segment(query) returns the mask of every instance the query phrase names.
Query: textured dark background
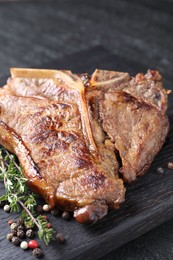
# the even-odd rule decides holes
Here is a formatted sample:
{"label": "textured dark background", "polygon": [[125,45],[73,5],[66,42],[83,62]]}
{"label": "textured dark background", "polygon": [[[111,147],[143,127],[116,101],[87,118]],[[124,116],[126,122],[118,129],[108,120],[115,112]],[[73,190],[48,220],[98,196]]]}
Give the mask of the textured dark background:
{"label": "textured dark background", "polygon": [[[49,64],[52,59],[56,61],[67,55],[71,55],[76,52],[85,50],[99,45],[104,47],[114,54],[115,60],[115,69],[126,69],[132,73],[139,68],[139,71],[149,68],[156,68],[160,70],[164,76],[165,83],[168,89],[173,83],[173,1],[169,0],[164,1],[148,0],[144,0],[140,1],[136,0],[116,0],[96,1],[90,0],[86,1],[82,0],[32,1],[11,1],[0,1],[0,76],[7,75],[11,66],[20,67],[39,67],[43,64]],[[102,259],[108,260],[112,259],[123,260],[144,260],[142,259],[152,260],[173,259],[173,220],[170,221],[131,242],[106,256]],[[91,57],[86,58],[86,65]],[[104,64],[100,64],[100,68],[104,66]],[[0,253],[0,259],[4,259]],[[74,59],[74,63],[79,62]],[[85,68],[85,64],[81,67]],[[4,239],[0,236],[0,240]],[[94,55],[92,50],[91,55]]]}

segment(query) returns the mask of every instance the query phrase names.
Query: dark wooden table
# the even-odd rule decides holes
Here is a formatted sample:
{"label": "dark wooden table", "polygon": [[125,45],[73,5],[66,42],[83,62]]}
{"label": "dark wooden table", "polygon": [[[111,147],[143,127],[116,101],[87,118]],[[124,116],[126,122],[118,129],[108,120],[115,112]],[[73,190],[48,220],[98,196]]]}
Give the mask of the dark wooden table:
{"label": "dark wooden table", "polygon": [[[108,50],[116,57],[115,62],[115,67],[121,69],[125,68],[124,64],[128,65],[128,70],[132,72],[131,66],[142,70],[146,68],[158,68],[164,76],[166,87],[173,86],[173,0],[162,1],[152,0],[144,0],[140,1],[136,0],[109,0],[105,1],[83,0],[31,1],[13,1],[4,1],[0,2],[0,76],[7,75],[10,67],[39,67],[43,64],[50,64],[51,59],[55,60],[62,59],[63,56],[69,55],[98,46],[102,46]],[[170,221],[149,232],[106,256],[102,259],[109,260],[113,259],[122,260],[129,260],[133,259],[140,260],[146,259],[151,260],[173,259],[173,220]],[[3,259],[0,253],[0,259]]]}

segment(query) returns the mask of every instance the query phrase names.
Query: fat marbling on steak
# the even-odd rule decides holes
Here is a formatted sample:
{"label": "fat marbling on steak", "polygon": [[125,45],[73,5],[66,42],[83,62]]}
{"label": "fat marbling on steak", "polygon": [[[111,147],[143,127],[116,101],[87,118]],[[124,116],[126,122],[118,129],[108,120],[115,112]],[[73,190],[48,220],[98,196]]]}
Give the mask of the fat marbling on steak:
{"label": "fat marbling on steak", "polygon": [[126,73],[100,70],[96,70],[90,77],[86,74],[76,75],[69,71],[26,69],[13,69],[11,71],[11,76],[4,87],[0,89],[0,143],[10,151],[16,154],[22,167],[24,175],[27,177],[30,188],[44,197],[51,207],[57,206],[62,209],[74,211],[74,217],[80,222],[96,221],[107,215],[108,207],[117,209],[124,200],[125,190],[122,179],[118,176],[119,170],[123,175],[123,179],[128,182],[135,180],[137,176],[145,172],[164,143],[169,127],[168,119],[166,115],[167,105],[167,91],[163,88],[160,74],[156,71],[148,71],[146,75],[138,74],[133,79]]}

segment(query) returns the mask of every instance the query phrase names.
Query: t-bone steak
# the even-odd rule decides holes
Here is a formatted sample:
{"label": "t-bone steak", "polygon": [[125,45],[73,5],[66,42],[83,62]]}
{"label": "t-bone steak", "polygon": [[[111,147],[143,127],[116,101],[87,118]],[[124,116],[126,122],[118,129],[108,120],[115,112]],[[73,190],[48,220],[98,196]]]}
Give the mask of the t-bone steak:
{"label": "t-bone steak", "polygon": [[80,222],[96,221],[102,218],[107,214],[108,208],[118,208],[125,198],[125,188],[122,181],[129,182],[134,181],[138,176],[144,174],[165,141],[169,127],[168,119],[166,114],[167,108],[167,91],[163,88],[161,76],[158,71],[149,70],[146,74],[139,73],[134,77],[130,77],[128,73],[102,70],[95,70],[91,76],[85,73],[80,75],[74,74],[70,71],[29,69],[12,68],[10,77],[5,86],[0,89],[0,143],[18,157],[23,173],[28,180],[27,184],[35,192],[41,195],[52,207],[56,206],[64,210],[74,211],[74,217]]}

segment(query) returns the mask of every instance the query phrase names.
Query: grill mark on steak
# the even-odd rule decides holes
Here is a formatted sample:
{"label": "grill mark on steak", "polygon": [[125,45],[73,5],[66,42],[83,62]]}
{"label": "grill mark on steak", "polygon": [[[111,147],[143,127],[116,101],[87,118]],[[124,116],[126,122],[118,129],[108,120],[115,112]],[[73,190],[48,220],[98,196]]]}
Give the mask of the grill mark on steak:
{"label": "grill mark on steak", "polygon": [[86,179],[85,178],[82,182],[83,185],[86,185],[92,187],[93,189],[97,189],[101,187],[104,183],[104,182],[106,179],[106,178],[102,173],[100,174],[96,172],[95,172],[94,176],[93,174],[89,174]]}
{"label": "grill mark on steak", "polygon": [[[59,82],[61,82],[67,86],[64,89],[64,85],[60,88],[62,93],[62,89],[65,90],[66,96],[68,96],[68,90],[65,89],[70,89],[74,90],[75,95],[78,94],[78,99],[74,96],[72,97],[76,99],[81,115],[81,120],[83,129],[83,133],[85,134],[88,141],[88,146],[91,151],[96,152],[97,152],[97,149],[92,133],[88,116],[88,111],[86,106],[85,93],[85,89],[82,81],[81,78],[74,74],[73,74],[69,71],[47,70],[27,69],[29,70],[13,68],[11,69],[12,79],[12,80],[8,82],[12,87],[14,90],[14,79],[15,77],[22,78],[28,77],[35,78],[33,77],[39,78],[43,77],[44,78],[48,77],[48,78],[52,77],[53,79],[54,84],[59,84]],[[57,91],[57,87],[56,90],[56,94],[58,95]],[[62,98],[64,98],[64,95],[62,95]],[[52,95],[52,90],[51,93]]]}

